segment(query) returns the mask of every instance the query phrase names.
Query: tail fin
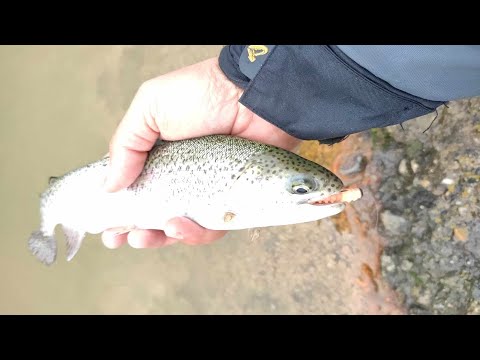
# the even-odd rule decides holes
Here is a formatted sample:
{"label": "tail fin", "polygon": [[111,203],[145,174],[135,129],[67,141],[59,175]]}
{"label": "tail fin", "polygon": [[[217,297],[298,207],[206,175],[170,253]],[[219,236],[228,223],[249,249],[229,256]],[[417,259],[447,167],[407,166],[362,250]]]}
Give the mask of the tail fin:
{"label": "tail fin", "polygon": [[50,265],[54,263],[56,258],[57,250],[57,246],[56,241],[53,236],[46,235],[40,231],[36,231],[31,234],[28,243],[29,250],[45,265]]}

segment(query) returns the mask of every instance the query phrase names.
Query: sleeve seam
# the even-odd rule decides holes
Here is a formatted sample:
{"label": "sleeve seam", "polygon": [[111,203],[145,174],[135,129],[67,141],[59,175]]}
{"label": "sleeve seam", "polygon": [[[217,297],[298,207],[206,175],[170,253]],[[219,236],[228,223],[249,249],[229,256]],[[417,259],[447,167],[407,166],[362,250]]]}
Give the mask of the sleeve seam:
{"label": "sleeve seam", "polygon": [[376,83],[376,82],[361,74],[343,61],[332,51],[329,46],[324,45],[333,59],[351,73],[359,80],[367,81],[367,82],[375,87],[380,90],[388,96],[407,101],[412,104],[423,108],[427,110],[434,111],[435,108],[431,108],[417,101],[407,98],[409,97],[402,96],[391,91]]}

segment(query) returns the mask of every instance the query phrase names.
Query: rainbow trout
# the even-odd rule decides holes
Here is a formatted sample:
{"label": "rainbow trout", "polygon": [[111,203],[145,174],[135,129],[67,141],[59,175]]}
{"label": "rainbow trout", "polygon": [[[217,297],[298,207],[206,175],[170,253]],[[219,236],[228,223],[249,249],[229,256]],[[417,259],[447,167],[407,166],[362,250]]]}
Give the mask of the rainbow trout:
{"label": "rainbow trout", "polygon": [[362,196],[341,197],[344,187],[341,180],[326,168],[283,149],[237,137],[220,135],[212,135],[188,140],[159,142],[150,152],[142,172],[135,182],[127,188],[114,193],[105,192],[102,187],[109,161],[107,157],[51,180],[48,188],[41,196],[41,230],[33,232],[28,242],[30,251],[44,264],[49,265],[56,261],[57,245],[54,235],[56,226],[61,224],[67,243],[67,261],[71,260],[79,249],[86,233],[97,234],[109,228],[138,229],[163,229],[166,222],[176,216],[188,217],[202,226],[214,230],[233,230],[292,224],[313,221],[340,213],[348,202]]}

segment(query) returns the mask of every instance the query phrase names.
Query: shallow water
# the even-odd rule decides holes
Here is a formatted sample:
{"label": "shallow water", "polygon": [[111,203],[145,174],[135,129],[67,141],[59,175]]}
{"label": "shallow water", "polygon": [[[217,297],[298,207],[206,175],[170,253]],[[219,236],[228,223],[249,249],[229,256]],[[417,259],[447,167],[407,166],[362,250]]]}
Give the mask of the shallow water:
{"label": "shallow water", "polygon": [[[74,260],[68,264],[64,259],[64,243],[60,243],[58,262],[52,267],[44,267],[28,252],[26,244],[30,233],[39,226],[39,195],[46,187],[49,176],[58,175],[99,158],[107,152],[110,137],[141,83],[150,78],[219,54],[220,46],[1,46],[0,51],[0,106],[2,110],[0,125],[1,169],[0,192],[3,205],[0,220],[0,313],[13,314],[186,314],[355,313],[396,312],[383,304],[383,295],[366,296],[369,281],[361,277],[367,273],[363,259],[365,250],[355,235],[347,231],[340,231],[334,219],[326,219],[320,222],[262,230],[258,239],[252,242],[247,231],[230,233],[226,238],[211,245],[192,247],[181,244],[157,250],[137,250],[127,247],[113,251],[102,246],[99,236],[89,235]],[[377,253],[369,254],[374,263]]]}

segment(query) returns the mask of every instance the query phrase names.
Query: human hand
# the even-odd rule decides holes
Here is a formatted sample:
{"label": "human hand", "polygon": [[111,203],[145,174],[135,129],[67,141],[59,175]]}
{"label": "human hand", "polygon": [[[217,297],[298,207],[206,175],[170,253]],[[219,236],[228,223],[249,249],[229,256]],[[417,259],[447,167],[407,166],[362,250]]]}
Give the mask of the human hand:
{"label": "human hand", "polygon": [[[238,102],[243,91],[227,79],[219,67],[217,57],[180,69],[145,82],[139,89],[110,142],[110,166],[105,185],[107,191],[117,191],[133,183],[142,170],[148,153],[158,138],[166,140],[178,140],[213,134],[229,134],[254,140],[291,150],[301,141],[256,115]],[[117,235],[115,229],[105,231],[102,235],[104,246],[111,248],[117,248],[128,242],[133,248],[156,248],[180,241],[189,244],[203,244],[211,242],[224,236],[227,232],[208,230],[186,218],[174,218],[168,222],[164,231],[140,229]]]}

